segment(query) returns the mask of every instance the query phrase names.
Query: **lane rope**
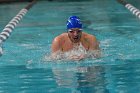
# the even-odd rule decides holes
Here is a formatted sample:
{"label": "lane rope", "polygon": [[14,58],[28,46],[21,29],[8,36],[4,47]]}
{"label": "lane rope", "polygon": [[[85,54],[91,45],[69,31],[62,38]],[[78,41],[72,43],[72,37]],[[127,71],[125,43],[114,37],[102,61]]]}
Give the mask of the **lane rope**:
{"label": "lane rope", "polygon": [[24,15],[25,17],[25,15],[29,10],[36,2],[36,0],[33,0],[32,2],[28,4],[25,8],[21,9],[17,15],[7,24],[0,34],[0,56],[3,54],[2,43],[8,39],[14,29],[23,17]]}
{"label": "lane rope", "polygon": [[140,10],[135,7],[131,4],[130,4],[124,0],[116,0],[123,5],[133,14],[140,19]]}

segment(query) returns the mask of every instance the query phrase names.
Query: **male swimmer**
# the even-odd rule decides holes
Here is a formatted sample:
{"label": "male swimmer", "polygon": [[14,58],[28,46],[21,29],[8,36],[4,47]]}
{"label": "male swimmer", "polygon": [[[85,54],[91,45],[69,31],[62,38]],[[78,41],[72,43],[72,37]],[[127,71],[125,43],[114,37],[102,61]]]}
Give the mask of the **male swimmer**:
{"label": "male swimmer", "polygon": [[[100,50],[99,45],[99,43],[94,35],[93,35],[83,32],[82,23],[79,17],[75,16],[70,16],[67,21],[67,33],[63,33],[60,35],[54,38],[54,39],[52,43],[52,57],[55,59],[57,55],[64,53],[69,52],[76,48],[77,49],[73,51],[75,51],[82,47],[86,52],[97,50]],[[77,54],[79,55],[74,55],[69,57],[68,59],[76,60],[80,60],[86,57],[86,55],[82,54]],[[99,54],[96,53],[94,56],[95,57],[99,57]]]}

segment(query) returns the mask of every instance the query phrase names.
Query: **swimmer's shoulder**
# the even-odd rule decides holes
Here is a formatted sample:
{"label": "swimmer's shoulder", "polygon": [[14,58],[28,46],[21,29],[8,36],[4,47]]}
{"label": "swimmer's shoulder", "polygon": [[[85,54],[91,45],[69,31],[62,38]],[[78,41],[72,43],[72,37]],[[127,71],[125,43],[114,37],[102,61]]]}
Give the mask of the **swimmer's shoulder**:
{"label": "swimmer's shoulder", "polygon": [[67,33],[63,33],[59,35],[54,38],[54,41],[61,41],[68,36]]}
{"label": "swimmer's shoulder", "polygon": [[68,37],[68,34],[67,33],[63,33],[58,36],[58,37],[63,40],[64,39]]}

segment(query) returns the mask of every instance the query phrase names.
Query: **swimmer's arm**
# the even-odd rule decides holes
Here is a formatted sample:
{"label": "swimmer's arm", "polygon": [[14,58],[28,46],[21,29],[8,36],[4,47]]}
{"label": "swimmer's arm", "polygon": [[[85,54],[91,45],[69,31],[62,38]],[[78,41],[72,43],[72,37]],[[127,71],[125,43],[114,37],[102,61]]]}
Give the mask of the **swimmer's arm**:
{"label": "swimmer's arm", "polygon": [[93,37],[89,39],[92,39],[90,40],[90,44],[89,51],[92,51],[93,52],[93,56],[96,58],[97,58],[101,57],[101,53],[99,45],[99,43],[96,38],[97,37]]}
{"label": "swimmer's arm", "polygon": [[51,49],[52,47],[52,51],[51,55],[52,59],[59,59],[60,55],[62,54],[61,49],[60,39],[61,38],[57,37],[53,40],[52,44]]}
{"label": "swimmer's arm", "polygon": [[100,50],[99,46],[99,42],[97,41],[96,37],[93,36],[89,38],[91,39],[87,40],[90,42],[89,45],[89,50]]}
{"label": "swimmer's arm", "polygon": [[60,50],[61,49],[60,42],[59,38],[57,37],[53,40],[52,44],[51,49],[52,47],[52,53],[54,53]]}

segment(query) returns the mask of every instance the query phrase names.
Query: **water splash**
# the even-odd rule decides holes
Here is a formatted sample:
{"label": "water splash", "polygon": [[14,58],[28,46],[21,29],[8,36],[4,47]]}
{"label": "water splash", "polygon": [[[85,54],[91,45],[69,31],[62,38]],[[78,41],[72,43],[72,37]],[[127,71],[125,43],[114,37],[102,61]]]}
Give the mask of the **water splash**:
{"label": "water splash", "polygon": [[2,48],[0,46],[0,56],[2,56],[3,52]]}
{"label": "water splash", "polygon": [[77,46],[79,45],[75,46],[74,47],[72,50],[65,52],[58,51],[52,54],[53,55],[47,55],[49,54],[45,55],[44,60],[46,61],[61,60],[61,61],[63,60],[67,61],[65,60],[69,61],[67,60],[73,60],[77,61],[82,60],[88,58],[93,58],[93,59],[97,58],[101,56],[101,54],[100,50],[98,50],[86,51],[86,49],[81,45]]}

